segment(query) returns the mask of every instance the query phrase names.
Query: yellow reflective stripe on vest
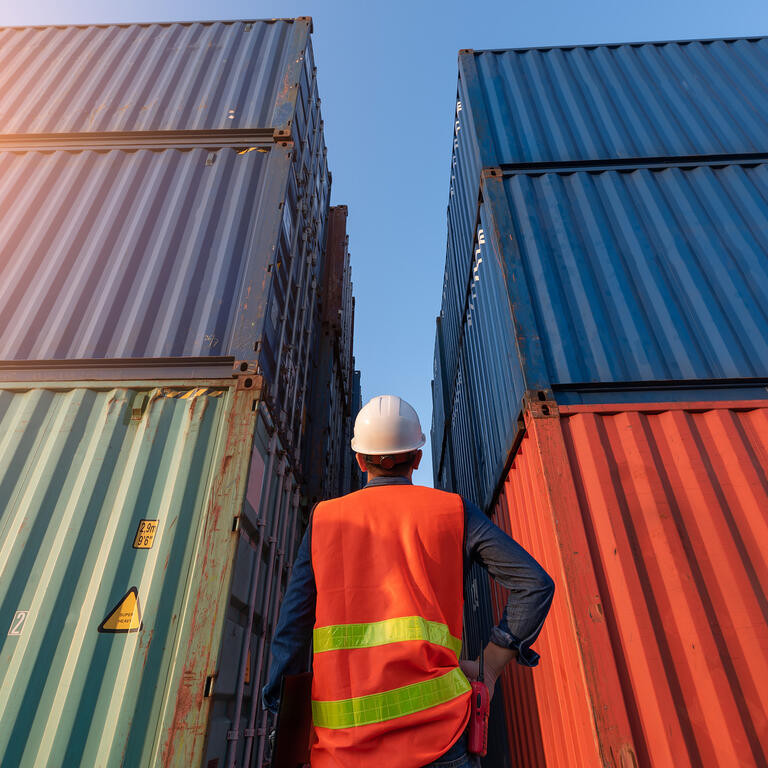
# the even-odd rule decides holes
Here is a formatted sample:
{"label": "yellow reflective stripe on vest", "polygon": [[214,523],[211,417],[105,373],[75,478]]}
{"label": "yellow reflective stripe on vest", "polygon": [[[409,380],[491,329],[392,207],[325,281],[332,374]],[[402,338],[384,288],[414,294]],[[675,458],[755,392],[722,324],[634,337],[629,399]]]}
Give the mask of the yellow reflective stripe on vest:
{"label": "yellow reflective stripe on vest", "polygon": [[408,715],[445,703],[471,690],[470,684],[459,667],[439,677],[394,689],[389,691],[338,701],[312,701],[313,723],[315,727],[338,729],[360,726],[381,722]]}
{"label": "yellow reflective stripe on vest", "polygon": [[334,625],[313,629],[313,645],[315,653],[328,651],[374,647],[396,642],[420,640],[445,647],[453,651],[458,660],[461,649],[461,640],[451,635],[447,626],[441,623],[426,620],[418,616],[409,616],[369,623]]}

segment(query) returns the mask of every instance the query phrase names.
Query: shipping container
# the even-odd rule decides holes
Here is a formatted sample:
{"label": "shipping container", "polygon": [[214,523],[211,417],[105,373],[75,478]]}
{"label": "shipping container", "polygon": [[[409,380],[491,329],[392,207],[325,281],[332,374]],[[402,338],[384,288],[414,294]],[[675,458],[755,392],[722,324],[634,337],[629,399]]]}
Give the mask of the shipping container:
{"label": "shipping container", "polygon": [[0,27],[0,130],[3,143],[59,141],[53,134],[89,135],[91,141],[110,140],[115,134],[178,131],[236,131],[257,141],[291,138],[298,146],[311,137],[319,120],[315,69],[310,35],[312,27],[311,18],[288,19],[19,27]]}
{"label": "shipping container", "polygon": [[[473,358],[465,386],[475,387],[484,464],[481,497],[488,504],[488,476],[499,480],[524,391],[583,384],[768,377],[768,339],[764,332],[768,302],[768,191],[765,161],[768,157],[768,38],[603,45],[497,51],[461,51],[447,223],[447,245],[441,314],[444,345],[442,367],[449,383],[447,402],[453,400],[462,355]],[[488,382],[505,396],[485,396]],[[468,329],[485,321],[487,328],[478,334]],[[503,286],[482,286],[499,279]]]}
{"label": "shipping container", "polygon": [[685,159],[765,155],[768,141],[768,38],[748,38],[635,43],[460,52],[449,207],[449,251],[454,240],[461,258],[466,259],[471,245],[467,240],[476,224],[476,203],[482,169],[492,168],[542,170],[560,166],[600,168],[639,160],[672,163]]}
{"label": "shipping container", "polygon": [[313,351],[314,357],[312,379],[314,397],[306,443],[307,491],[310,505],[360,489],[359,472],[355,474],[351,468],[355,458],[350,445],[355,417],[360,407],[353,400],[353,384],[355,375],[353,349],[353,304],[350,258],[346,225],[348,212],[346,206],[335,206],[330,208],[328,220],[328,233],[321,281],[320,322]]}
{"label": "shipping container", "polygon": [[[698,384],[704,388],[719,380],[768,382],[768,164],[731,164],[617,171],[488,175],[483,181],[475,249],[467,276],[467,294],[456,359],[467,362],[463,382],[472,392],[473,422],[483,451],[478,460],[481,503],[486,506],[505,465],[516,431],[523,396],[526,391],[566,391],[608,386]],[[456,389],[460,374],[457,368],[452,386]]]}
{"label": "shipping container", "polygon": [[[0,350],[1,359],[63,359],[231,355],[248,361],[259,357],[270,384],[277,374],[276,362],[289,291],[299,289],[301,299],[315,279],[321,258],[323,213],[328,200],[328,177],[323,161],[318,169],[325,190],[316,211],[303,213],[293,149],[272,144],[248,148],[75,151],[0,152],[0,207],[3,242],[0,278],[3,293]],[[301,316],[297,308],[291,308],[291,316]]]}
{"label": "shipping container", "polygon": [[[768,671],[768,630],[765,600],[768,581],[764,550],[768,535],[768,402],[760,401],[563,406],[532,401],[525,415],[526,432],[493,511],[494,520],[539,558],[557,583],[557,596],[536,647],[543,657],[536,671],[513,667],[504,678],[512,753],[517,766],[752,766],[765,765],[768,758],[768,706],[764,684]],[[505,596],[494,586],[497,615]]]}
{"label": "shipping container", "polygon": [[446,411],[448,403],[448,383],[444,374],[445,367],[444,350],[444,343],[442,335],[442,322],[439,316],[436,321],[435,345],[433,361],[432,398],[433,405],[430,435],[431,439],[434,482],[437,484],[441,469],[442,461],[445,450],[444,444],[446,420]]}
{"label": "shipping container", "polygon": [[[10,627],[1,644],[0,763],[11,765],[203,765],[214,768],[265,764],[270,717],[259,705],[277,614],[309,509],[307,451],[310,413],[322,412],[333,447],[348,444],[350,405],[361,389],[352,354],[354,308],[348,250],[342,258],[342,291],[336,319],[343,348],[335,369],[340,397],[328,398],[314,386],[323,299],[330,184],[308,19],[0,29],[0,420],[0,546],[0,619]],[[340,484],[360,482],[345,455],[338,470]]]}
{"label": "shipping container", "polygon": [[[0,359],[59,359],[230,355],[258,363],[269,386],[292,377],[297,360],[283,359],[283,347],[303,354],[294,318],[307,329],[313,324],[330,194],[330,182],[310,36],[311,19],[82,26],[0,29],[0,211],[5,234],[0,282],[6,292]],[[49,317],[60,319],[52,334]]]}
{"label": "shipping container", "polygon": [[0,657],[2,676],[0,759],[3,765],[200,765],[206,755],[224,767],[227,749],[241,766],[252,747],[261,661],[265,651],[265,631],[277,606],[281,579],[290,565],[296,533],[297,479],[281,455],[285,451],[272,427],[272,416],[261,398],[260,378],[247,374],[222,378],[183,378],[184,370],[144,367],[152,379],[108,381],[109,369],[90,370],[91,381],[19,381],[0,385],[0,504],[1,516]]}
{"label": "shipping container", "polygon": [[[549,766],[767,765],[768,725],[762,691],[768,642],[763,545],[768,505],[768,260],[768,38],[461,52],[448,211],[446,263],[433,387],[436,485],[471,498],[541,561],[557,582],[556,600],[537,645],[543,660],[536,671],[512,665],[504,684],[511,763],[526,768]],[[491,584],[497,618],[507,595]],[[465,608],[465,623],[472,625],[480,608]]]}

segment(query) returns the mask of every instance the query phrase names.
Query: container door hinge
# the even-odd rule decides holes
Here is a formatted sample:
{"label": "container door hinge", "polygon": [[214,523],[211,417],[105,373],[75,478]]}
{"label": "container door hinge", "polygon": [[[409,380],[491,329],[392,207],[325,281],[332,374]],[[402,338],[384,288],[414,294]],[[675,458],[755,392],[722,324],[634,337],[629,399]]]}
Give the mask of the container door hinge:
{"label": "container door hinge", "polygon": [[256,729],[254,728],[249,728],[244,730],[243,734],[245,738],[253,738],[255,737]]}
{"label": "container door hinge", "polygon": [[239,740],[239,730],[235,729],[236,730],[229,730],[227,731],[227,735],[226,737],[228,741],[235,741]]}

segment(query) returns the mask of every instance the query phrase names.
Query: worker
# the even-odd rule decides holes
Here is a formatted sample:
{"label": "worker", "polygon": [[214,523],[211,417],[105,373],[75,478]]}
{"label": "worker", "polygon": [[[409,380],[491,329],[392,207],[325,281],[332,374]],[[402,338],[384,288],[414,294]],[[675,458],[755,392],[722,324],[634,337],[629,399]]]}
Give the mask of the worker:
{"label": "worker", "polygon": [[364,489],[316,505],[297,555],[271,646],[271,664],[262,700],[266,709],[277,712],[282,676],[305,672],[309,667],[311,642],[313,738],[311,768],[420,768],[424,766],[475,766],[467,752],[466,730],[470,716],[470,682],[478,677],[478,660],[460,660],[464,587],[471,562],[479,562],[510,594],[499,625],[492,628],[484,654],[484,680],[492,697],[497,678],[510,660],[531,668],[540,658],[530,646],[541,630],[555,591],[552,579],[523,548],[491,522],[477,507],[458,495],[412,484],[412,475],[420,463],[425,438],[416,411],[398,396],[373,397],[357,415],[351,445],[361,470],[369,475]]}

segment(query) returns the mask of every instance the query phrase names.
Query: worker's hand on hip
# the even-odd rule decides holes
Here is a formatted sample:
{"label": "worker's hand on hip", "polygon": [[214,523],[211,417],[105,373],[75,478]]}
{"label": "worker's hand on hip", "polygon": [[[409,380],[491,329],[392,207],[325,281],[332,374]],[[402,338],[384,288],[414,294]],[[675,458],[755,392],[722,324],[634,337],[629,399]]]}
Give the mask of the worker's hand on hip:
{"label": "worker's hand on hip", "polygon": [[[472,682],[479,680],[479,660],[460,660],[460,667],[469,681]],[[484,677],[483,682],[488,689],[489,696],[489,700],[492,699],[498,674],[494,669],[489,669],[487,662],[484,666]]]}

